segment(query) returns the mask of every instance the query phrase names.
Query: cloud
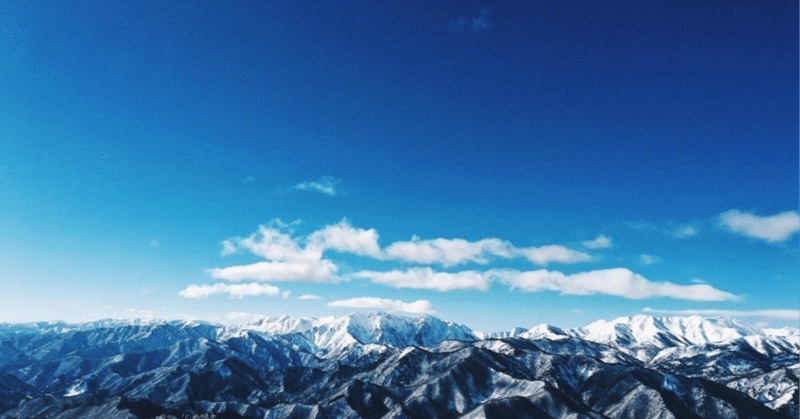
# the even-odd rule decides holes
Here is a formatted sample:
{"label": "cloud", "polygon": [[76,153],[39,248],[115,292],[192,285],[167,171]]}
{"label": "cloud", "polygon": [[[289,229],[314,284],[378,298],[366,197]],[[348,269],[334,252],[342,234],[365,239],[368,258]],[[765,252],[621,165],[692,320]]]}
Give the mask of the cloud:
{"label": "cloud", "polygon": [[649,307],[645,307],[642,311],[652,313],[661,313],[671,315],[687,316],[690,315],[711,316],[734,317],[753,317],[768,318],[782,320],[798,320],[800,317],[800,310],[790,309],[783,309],[745,310],[725,310],[711,309],[689,310],[673,310],[653,309]]}
{"label": "cloud", "polygon": [[330,196],[342,195],[342,191],[339,186],[342,180],[329,176],[322,176],[319,180],[313,181],[308,181],[297,184],[293,188],[306,191],[315,191]]}
{"label": "cloud", "polygon": [[423,264],[432,264],[437,263],[446,267],[469,262],[484,264],[489,262],[491,256],[498,256],[511,259],[515,254],[515,248],[508,243],[495,238],[489,238],[473,242],[462,239],[448,239],[440,238],[428,240],[421,240],[415,236],[409,241],[394,242],[385,249],[385,258]]}
{"label": "cloud", "polygon": [[277,287],[267,284],[254,283],[244,284],[234,284],[219,283],[211,285],[190,285],[186,288],[178,293],[181,297],[193,299],[205,298],[217,294],[228,294],[230,298],[242,298],[245,296],[250,296],[265,295],[274,296],[278,295],[280,291]]}
{"label": "cloud", "polygon": [[232,281],[238,281],[249,279],[264,281],[301,281],[316,282],[335,281],[338,268],[333,262],[322,258],[324,247],[316,243],[304,247],[288,233],[281,230],[289,230],[289,225],[278,220],[274,220],[267,225],[261,225],[256,233],[246,238],[241,238],[223,241],[222,255],[227,255],[242,250],[246,250],[267,260],[247,265],[240,265],[223,268],[213,268],[208,270],[212,277]]}
{"label": "cloud", "polygon": [[232,281],[239,281],[249,279],[263,281],[293,281],[316,282],[326,282],[338,280],[336,275],[338,268],[334,263],[328,260],[305,260],[301,261],[264,261],[246,265],[240,265],[223,268],[214,268],[207,270],[212,277]]}
{"label": "cloud", "polygon": [[291,290],[287,290],[282,292],[281,293],[281,298],[284,299],[288,299],[292,292]]}
{"label": "cloud", "polygon": [[[206,271],[214,278],[236,281],[252,280],[271,281],[335,282],[339,280],[338,267],[334,262],[323,257],[326,251],[334,251],[370,257],[376,260],[395,260],[420,264],[437,264],[448,267],[469,262],[483,264],[489,263],[493,258],[510,258],[524,257],[533,263],[544,266],[550,263],[576,263],[594,260],[590,255],[558,245],[524,248],[518,248],[508,242],[495,238],[488,238],[476,241],[441,238],[422,240],[415,236],[409,241],[397,241],[382,250],[378,242],[379,236],[375,229],[354,228],[345,218],[336,224],[326,226],[304,237],[292,237],[291,225],[276,219],[259,227],[256,233],[244,238],[234,238],[223,241],[221,253],[224,256],[244,251],[258,256],[266,260],[244,265],[211,268]],[[454,274],[435,272],[430,269],[411,269],[406,271],[394,271],[386,272],[364,271],[358,274],[378,282],[394,283],[395,279],[401,277],[409,280],[407,287],[447,290],[456,289],[488,289],[488,280],[470,271]]]}
{"label": "cloud", "polygon": [[657,264],[662,262],[662,259],[656,256],[645,254],[641,254],[639,258],[641,264],[646,265],[650,265]]}
{"label": "cloud", "polygon": [[247,176],[241,180],[241,183],[244,184],[251,183],[255,181],[255,180],[254,176],[250,175]]}
{"label": "cloud", "polygon": [[627,227],[634,230],[649,232],[659,231],[665,235],[676,238],[685,238],[698,235],[699,231],[695,226],[688,224],[676,225],[672,222],[666,224],[668,225],[662,228],[653,223],[645,221],[628,221],[623,223]]}
{"label": "cloud", "polygon": [[531,262],[538,265],[545,266],[550,263],[554,262],[563,263],[572,263],[587,262],[593,260],[592,256],[582,252],[574,250],[558,245],[546,245],[548,246],[525,248],[519,249],[519,252]]}
{"label": "cloud", "polygon": [[737,234],[749,237],[757,238],[771,243],[782,242],[786,240],[800,230],[800,214],[796,211],[788,211],[770,216],[759,216],[752,213],[740,211],[741,210],[733,209],[722,213],[719,217],[719,224],[725,227],[730,231]]}
{"label": "cloud", "polygon": [[487,9],[482,9],[478,17],[474,17],[470,19],[462,17],[450,20],[448,24],[451,31],[459,33],[468,33],[466,32],[477,33],[489,29],[491,26],[487,19]]}
{"label": "cloud", "polygon": [[624,268],[615,268],[577,273],[568,275],[555,271],[549,271],[544,269],[533,271],[494,270],[487,273],[513,288],[529,292],[556,291],[569,295],[589,295],[600,294],[613,295],[631,299],[640,299],[662,297],[698,301],[721,301],[738,300],[737,296],[714,288],[706,284],[680,285],[668,282],[651,282],[642,276]]}
{"label": "cloud", "polygon": [[485,274],[475,271],[463,271],[455,273],[433,271],[430,267],[425,268],[413,268],[402,271],[394,270],[385,272],[367,271],[360,271],[350,275],[354,278],[368,279],[373,282],[397,288],[428,289],[440,291],[469,290],[487,291],[489,287],[489,279]]}
{"label": "cloud", "polygon": [[690,225],[682,225],[672,230],[668,230],[667,233],[677,238],[684,238],[698,235],[699,233],[695,227]]}
{"label": "cloud", "polygon": [[378,233],[373,229],[362,229],[352,227],[347,220],[343,220],[336,224],[327,226],[311,234],[308,240],[311,246],[315,246],[323,250],[328,249],[376,258],[382,258],[382,251],[378,243]]}
{"label": "cloud", "polygon": [[374,297],[361,297],[335,301],[326,304],[331,307],[365,308],[423,314],[432,314],[435,312],[431,304],[428,300],[419,300],[409,303],[398,300],[393,300]]}
{"label": "cloud", "polygon": [[595,239],[587,241],[583,241],[581,244],[585,247],[591,249],[604,249],[612,247],[613,245],[612,239],[606,236],[601,234],[596,237]]}
{"label": "cloud", "polygon": [[299,300],[316,300],[321,299],[321,297],[314,295],[308,294],[304,294],[298,297]]}

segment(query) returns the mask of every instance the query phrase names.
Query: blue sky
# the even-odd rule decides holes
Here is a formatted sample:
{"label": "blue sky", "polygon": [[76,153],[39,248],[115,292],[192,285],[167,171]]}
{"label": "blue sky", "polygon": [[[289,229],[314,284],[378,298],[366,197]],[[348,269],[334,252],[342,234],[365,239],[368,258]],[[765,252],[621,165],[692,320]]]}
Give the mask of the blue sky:
{"label": "blue sky", "polygon": [[62,4],[10,1],[0,7],[0,294],[5,295],[0,321],[85,320],[109,317],[190,317],[229,322],[259,315],[340,315],[365,307],[413,314],[427,312],[486,331],[549,323],[570,328],[601,318],[638,314],[728,314],[768,326],[798,325],[798,4],[737,2],[614,2],[610,3],[426,2],[291,1],[173,4],[145,1],[132,5],[96,1]]}

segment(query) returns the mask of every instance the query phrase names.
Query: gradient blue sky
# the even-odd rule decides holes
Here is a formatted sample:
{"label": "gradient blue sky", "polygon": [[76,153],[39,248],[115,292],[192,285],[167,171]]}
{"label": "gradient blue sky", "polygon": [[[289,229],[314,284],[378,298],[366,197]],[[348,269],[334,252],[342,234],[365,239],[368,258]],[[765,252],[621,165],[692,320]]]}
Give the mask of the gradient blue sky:
{"label": "gradient blue sky", "polygon": [[428,312],[487,331],[546,323],[567,327],[638,312],[734,314],[749,322],[778,326],[798,324],[798,6],[796,2],[549,2],[307,1],[255,2],[6,2],[0,5],[0,291],[0,321],[87,320],[108,317],[193,317],[219,321],[246,319],[253,315],[342,315],[366,305],[409,312]]}

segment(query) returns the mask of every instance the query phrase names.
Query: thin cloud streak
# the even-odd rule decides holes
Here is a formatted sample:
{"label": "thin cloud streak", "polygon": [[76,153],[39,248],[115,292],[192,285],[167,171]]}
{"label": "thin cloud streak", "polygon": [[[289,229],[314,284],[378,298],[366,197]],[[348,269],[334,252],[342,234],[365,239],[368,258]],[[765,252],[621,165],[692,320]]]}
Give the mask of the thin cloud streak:
{"label": "thin cloud streak", "polygon": [[417,300],[409,303],[398,300],[392,300],[383,298],[371,297],[360,297],[334,301],[327,304],[326,306],[333,307],[361,308],[394,311],[421,314],[432,314],[436,312],[428,300]]}
{"label": "thin cloud streak", "polygon": [[217,294],[228,294],[230,299],[239,299],[248,296],[255,296],[262,295],[275,296],[280,293],[279,288],[268,284],[253,283],[245,284],[234,284],[219,283],[211,285],[197,285],[193,284],[182,290],[178,293],[182,298],[196,299],[205,298]]}
{"label": "thin cloud streak", "polygon": [[342,191],[339,185],[341,184],[341,180],[331,176],[324,176],[315,181],[308,181],[299,183],[294,186],[294,189],[306,191],[313,191],[321,193],[328,196],[334,196],[341,195]]}
{"label": "thin cloud streak", "polygon": [[677,310],[655,309],[646,306],[642,311],[649,313],[659,313],[671,315],[687,316],[690,315],[710,316],[733,317],[753,317],[768,318],[780,320],[796,320],[800,319],[800,310],[788,309],[774,309],[752,310],[723,310],[719,309]]}
{"label": "thin cloud streak", "polygon": [[476,271],[463,271],[454,273],[433,271],[430,267],[424,268],[413,268],[405,270],[395,270],[383,272],[373,271],[360,271],[350,275],[354,278],[367,279],[374,283],[382,284],[395,288],[425,289],[441,291],[443,292],[461,290],[468,290],[487,291],[489,287],[489,277],[483,273]]}

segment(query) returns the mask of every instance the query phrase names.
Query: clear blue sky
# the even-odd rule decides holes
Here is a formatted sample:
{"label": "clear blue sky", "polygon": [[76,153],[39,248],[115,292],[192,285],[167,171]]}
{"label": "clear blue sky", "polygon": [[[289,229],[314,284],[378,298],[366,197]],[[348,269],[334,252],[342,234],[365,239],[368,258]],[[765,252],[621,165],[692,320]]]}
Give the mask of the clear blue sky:
{"label": "clear blue sky", "polygon": [[798,4],[789,2],[544,2],[308,1],[255,2],[6,2],[0,5],[0,291],[0,321],[85,320],[107,317],[193,317],[221,321],[257,315],[341,315],[365,306],[410,313],[428,312],[487,331],[546,322],[564,327],[639,312],[733,314],[756,324],[798,325]]}

